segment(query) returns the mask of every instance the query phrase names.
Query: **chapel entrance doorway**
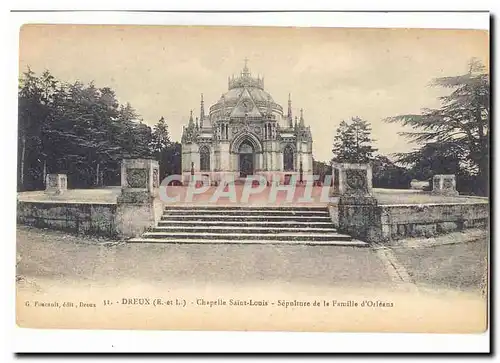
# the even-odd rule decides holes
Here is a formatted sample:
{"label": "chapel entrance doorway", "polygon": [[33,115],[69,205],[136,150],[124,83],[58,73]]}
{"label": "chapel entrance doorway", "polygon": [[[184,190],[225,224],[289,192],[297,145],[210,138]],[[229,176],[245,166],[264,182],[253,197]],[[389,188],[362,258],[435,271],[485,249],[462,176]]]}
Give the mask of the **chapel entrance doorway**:
{"label": "chapel entrance doorway", "polygon": [[239,151],[239,165],[240,177],[246,178],[249,175],[253,175],[254,171],[254,149],[252,145],[248,142],[244,141],[240,146]]}

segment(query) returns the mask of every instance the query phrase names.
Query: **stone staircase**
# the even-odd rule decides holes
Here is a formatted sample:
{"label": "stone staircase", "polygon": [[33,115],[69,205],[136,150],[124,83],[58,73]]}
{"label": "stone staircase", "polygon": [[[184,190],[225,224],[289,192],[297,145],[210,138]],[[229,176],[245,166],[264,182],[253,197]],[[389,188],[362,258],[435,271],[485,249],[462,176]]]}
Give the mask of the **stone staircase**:
{"label": "stone staircase", "polygon": [[348,235],[338,233],[332,223],[326,207],[301,206],[215,206],[169,206],[164,209],[163,215],[157,226],[146,232],[140,237],[129,240],[129,242],[156,243],[208,243],[219,244],[223,243],[240,244],[295,244],[361,246],[369,246],[365,242],[354,240]]}

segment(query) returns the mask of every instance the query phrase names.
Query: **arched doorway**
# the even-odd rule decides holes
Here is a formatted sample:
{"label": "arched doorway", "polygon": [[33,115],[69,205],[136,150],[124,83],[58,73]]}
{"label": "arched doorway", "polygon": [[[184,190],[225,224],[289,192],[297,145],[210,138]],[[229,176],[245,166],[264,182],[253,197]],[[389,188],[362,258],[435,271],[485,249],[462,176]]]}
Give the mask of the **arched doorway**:
{"label": "arched doorway", "polygon": [[284,171],[294,171],[294,152],[293,148],[289,145],[286,145],[283,152],[283,161]]}
{"label": "arched doorway", "polygon": [[240,177],[246,177],[254,173],[254,149],[251,143],[245,140],[241,144],[238,151],[239,155],[239,165]]}
{"label": "arched doorway", "polygon": [[204,145],[199,148],[200,157],[200,171],[210,171],[210,152],[209,148],[205,145]]}

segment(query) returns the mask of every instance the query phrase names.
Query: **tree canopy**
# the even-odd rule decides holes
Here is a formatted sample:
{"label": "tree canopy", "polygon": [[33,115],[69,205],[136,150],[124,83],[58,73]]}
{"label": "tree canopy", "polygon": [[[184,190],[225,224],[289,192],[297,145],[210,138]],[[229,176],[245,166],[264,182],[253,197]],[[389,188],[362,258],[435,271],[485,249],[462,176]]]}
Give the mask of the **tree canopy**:
{"label": "tree canopy", "polygon": [[171,141],[168,129],[168,124],[162,116],[153,129],[151,149],[155,158],[159,161],[160,175],[163,178],[168,175],[177,174],[181,174],[181,162],[182,152],[180,143]]}
{"label": "tree canopy", "polygon": [[[483,65],[477,59],[472,59],[468,65],[468,72],[461,75],[436,78],[431,82],[431,86],[450,88],[451,94],[440,97],[441,107],[434,109],[423,109],[421,114],[405,114],[387,118],[385,121],[391,123],[397,122],[415,129],[412,131],[399,133],[412,141],[422,146],[414,152],[397,154],[398,160],[403,163],[414,166],[426,160],[432,172],[436,174],[450,167],[452,172],[475,176],[477,180],[477,193],[482,194],[488,194],[489,156],[489,131],[490,117],[489,104],[490,94],[489,75]],[[430,156],[434,161],[428,161]]]}
{"label": "tree canopy", "polygon": [[352,163],[368,163],[373,157],[373,153],[377,150],[371,146],[374,140],[371,137],[371,127],[368,122],[358,117],[353,117],[349,122],[343,120],[337,129],[332,150],[333,156],[332,161]]}
{"label": "tree canopy", "polygon": [[45,174],[52,172],[68,173],[68,183],[73,187],[86,187],[103,185],[105,178],[117,181],[118,163],[122,158],[142,158],[152,156],[150,147],[152,136],[151,129],[139,119],[139,116],[131,105],[119,103],[113,90],[107,87],[99,88],[92,83],[86,85],[80,82],[67,83],[56,80],[48,70],[38,77],[29,67],[20,80],[18,97],[19,103],[18,137],[19,157],[19,190],[43,188]]}

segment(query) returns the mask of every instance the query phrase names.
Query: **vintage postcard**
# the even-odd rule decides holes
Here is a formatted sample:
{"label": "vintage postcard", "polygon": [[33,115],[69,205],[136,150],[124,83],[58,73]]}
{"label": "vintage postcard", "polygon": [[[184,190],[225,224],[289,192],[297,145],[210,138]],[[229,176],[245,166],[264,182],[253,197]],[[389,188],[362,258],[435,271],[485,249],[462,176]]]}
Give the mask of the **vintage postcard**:
{"label": "vintage postcard", "polygon": [[267,27],[40,24],[25,24],[20,29],[18,86],[16,320],[21,328],[342,332],[480,333],[488,330],[490,110],[489,31],[466,29]]}

